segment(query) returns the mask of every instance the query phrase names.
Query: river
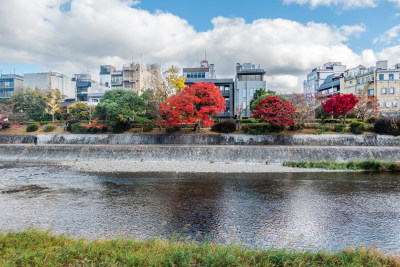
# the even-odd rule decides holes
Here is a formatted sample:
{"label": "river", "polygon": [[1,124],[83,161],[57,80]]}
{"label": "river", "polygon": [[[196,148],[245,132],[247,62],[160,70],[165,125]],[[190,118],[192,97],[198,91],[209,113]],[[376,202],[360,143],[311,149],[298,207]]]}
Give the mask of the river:
{"label": "river", "polygon": [[242,174],[174,174],[166,173],[144,174],[86,174],[48,165],[0,163],[0,231],[15,231],[33,227],[71,235],[75,237],[100,238],[127,237],[138,239],[147,239],[152,237],[206,240],[263,248],[270,247],[335,251],[350,247],[375,247],[389,253],[400,254],[400,178],[397,174],[383,173],[294,173]]}

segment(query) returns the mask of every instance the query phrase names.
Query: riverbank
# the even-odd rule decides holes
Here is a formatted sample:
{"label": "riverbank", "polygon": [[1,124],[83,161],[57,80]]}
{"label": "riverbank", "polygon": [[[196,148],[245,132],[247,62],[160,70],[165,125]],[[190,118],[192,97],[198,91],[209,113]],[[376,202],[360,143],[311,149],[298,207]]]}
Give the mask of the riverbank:
{"label": "riverbank", "polygon": [[281,164],[251,163],[233,163],[227,162],[223,163],[219,162],[195,162],[197,163],[189,162],[137,162],[121,161],[117,162],[109,161],[77,161],[75,162],[61,162],[58,166],[66,167],[72,170],[89,173],[150,173],[154,172],[173,173],[287,173],[334,172],[349,172],[349,170],[302,169],[298,168],[286,167]]}
{"label": "riverbank", "polygon": [[0,265],[5,266],[125,266],[400,266],[400,259],[395,257],[382,254],[377,251],[365,249],[346,250],[335,253],[323,252],[297,252],[271,249],[267,250],[247,249],[240,246],[227,246],[210,243],[181,242],[156,240],[144,241],[137,241],[125,239],[105,240],[88,240],[82,239],[78,240],[63,236],[56,236],[49,233],[30,229],[24,232],[10,233],[0,233]]}

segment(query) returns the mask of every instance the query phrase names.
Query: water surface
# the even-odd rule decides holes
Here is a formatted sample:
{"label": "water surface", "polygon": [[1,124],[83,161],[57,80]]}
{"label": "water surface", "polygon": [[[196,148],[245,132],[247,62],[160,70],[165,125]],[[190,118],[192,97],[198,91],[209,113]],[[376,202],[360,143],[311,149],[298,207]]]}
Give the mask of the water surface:
{"label": "water surface", "polygon": [[20,230],[32,227],[43,229],[52,229],[56,233],[65,233],[78,237],[130,237],[138,239],[147,239],[153,237],[168,238],[173,234],[183,237],[212,240],[224,243],[238,243],[246,246],[267,248],[271,246],[300,249],[325,249],[334,251],[353,246],[374,246],[386,252],[400,254],[400,178],[396,174],[350,173],[225,174],[117,174],[97,175],[80,173],[44,165],[38,167],[33,164],[17,165],[0,164],[0,230]]}

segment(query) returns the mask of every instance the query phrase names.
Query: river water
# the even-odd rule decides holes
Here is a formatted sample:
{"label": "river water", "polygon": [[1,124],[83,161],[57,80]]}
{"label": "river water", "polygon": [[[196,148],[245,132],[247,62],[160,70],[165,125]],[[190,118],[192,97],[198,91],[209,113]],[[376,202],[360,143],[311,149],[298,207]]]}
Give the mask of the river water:
{"label": "river water", "polygon": [[301,173],[265,174],[86,174],[44,165],[38,167],[33,164],[15,165],[0,164],[0,231],[21,230],[31,227],[42,229],[51,229],[56,233],[64,233],[77,237],[99,238],[130,237],[137,239],[147,239],[152,237],[206,240],[263,248],[272,247],[302,249],[323,249],[334,251],[350,247],[375,247],[389,253],[400,254],[400,178],[397,174],[355,173]]}

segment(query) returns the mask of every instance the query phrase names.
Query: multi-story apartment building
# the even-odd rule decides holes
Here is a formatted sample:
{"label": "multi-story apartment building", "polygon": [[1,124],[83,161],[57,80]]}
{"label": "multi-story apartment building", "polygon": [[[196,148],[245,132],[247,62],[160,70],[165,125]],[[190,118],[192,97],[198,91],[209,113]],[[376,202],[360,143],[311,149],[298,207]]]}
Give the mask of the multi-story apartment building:
{"label": "multi-story apartment building", "polygon": [[322,68],[321,67],[315,68],[307,75],[307,79],[303,83],[303,92],[306,96],[310,97],[314,97],[318,93],[319,89],[324,82],[327,77],[333,74],[338,75],[343,74],[347,67],[341,64],[343,63],[339,62],[329,62],[324,64]]}
{"label": "multi-story apartment building", "polygon": [[116,71],[116,68],[114,66],[110,65],[101,65],[100,68],[100,83],[106,87],[109,88],[111,88],[111,74]]}
{"label": "multi-story apartment building", "polygon": [[104,95],[105,91],[109,87],[106,87],[102,84],[91,79],[91,75],[87,74],[75,74],[72,80],[76,82],[76,101],[81,101],[86,102],[90,105],[97,105],[100,100]]}
{"label": "multi-story apartment building", "polygon": [[76,82],[72,80],[72,78],[62,74],[54,72],[48,72],[44,73],[30,73],[24,74],[23,82],[24,88],[39,89],[46,91],[53,89],[59,89],[62,94],[66,96],[66,98],[75,98]]}
{"label": "multi-story apartment building", "polygon": [[123,74],[123,89],[132,90],[140,94],[145,90],[150,89],[156,91],[159,87],[160,83],[163,83],[161,75],[161,70],[158,64],[147,65],[146,69],[142,68],[139,64],[132,63],[127,65],[124,65],[122,70]]}
{"label": "multi-story apartment building", "polygon": [[379,103],[381,113],[396,113],[400,112],[399,101],[400,103],[400,64],[396,64],[394,68],[388,68],[388,61],[378,61],[375,67],[366,68],[362,66],[352,69],[346,71],[344,77],[341,82],[343,90],[341,90],[343,94],[353,94],[359,96],[364,95],[375,96]]}
{"label": "multi-story apartment building", "polygon": [[[266,73],[266,71],[259,66],[249,63],[242,64],[238,63],[236,67],[235,89],[234,92],[234,109],[243,108],[242,117],[247,117],[251,116],[251,110],[250,103],[253,98],[255,91],[259,89],[266,89],[266,82],[264,78]],[[238,115],[236,111],[235,110],[235,115]]]}
{"label": "multi-story apartment building", "polygon": [[318,95],[327,95],[340,94],[341,84],[341,78],[343,78],[343,74],[331,74],[326,78],[324,82],[320,87],[318,91]]}
{"label": "multi-story apartment building", "polygon": [[123,89],[123,72],[121,70],[117,70],[112,73],[111,74],[111,89]]}
{"label": "multi-story apartment building", "polygon": [[3,74],[1,75],[0,76],[0,99],[9,98],[11,98],[16,91],[20,89],[23,89],[23,77],[19,75],[13,74]]}
{"label": "multi-story apartment building", "polygon": [[217,79],[215,73],[214,64],[209,64],[207,60],[202,60],[200,68],[183,68],[183,75],[185,78],[185,83],[188,87],[198,82],[202,82],[213,83],[220,91],[222,95],[225,99],[226,109],[224,113],[219,114],[218,118],[229,118],[233,116],[234,100],[233,102],[234,96],[234,83],[233,79]]}

